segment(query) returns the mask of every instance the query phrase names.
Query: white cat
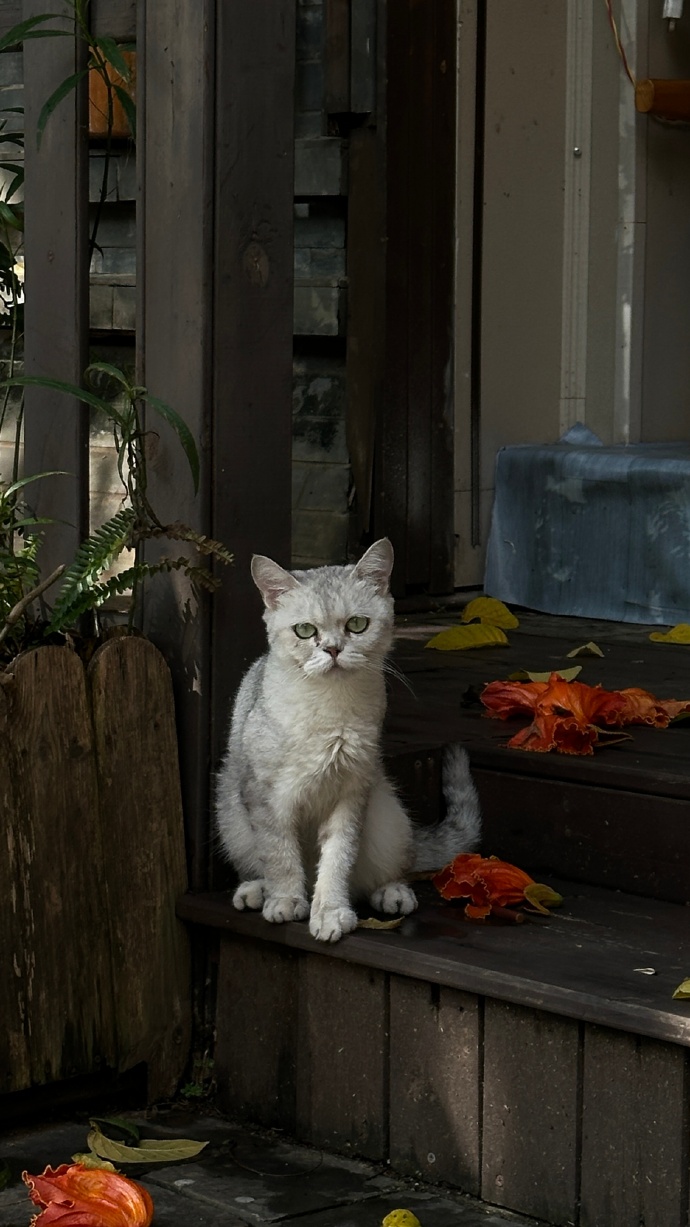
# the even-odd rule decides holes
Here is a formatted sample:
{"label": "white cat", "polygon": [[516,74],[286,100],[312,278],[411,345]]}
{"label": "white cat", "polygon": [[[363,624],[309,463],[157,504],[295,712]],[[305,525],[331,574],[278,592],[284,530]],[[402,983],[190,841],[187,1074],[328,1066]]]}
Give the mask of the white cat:
{"label": "white cat", "polygon": [[410,869],[438,869],[459,852],[474,849],[480,836],[479,807],[465,752],[456,746],[446,752],[443,777],[450,812],[436,828],[414,828],[383,771],[381,756],[381,732],[386,704],[384,669],[393,634],[393,600],[388,589],[394,550],[385,537],[371,546],[356,565],[323,567],[290,573],[265,556],[254,556],[250,570],[264,600],[269,649],[246,673],[236,697],[226,753],[219,773],[216,804],[219,835],[226,853],[243,879],[232,898],[236,909],[261,909],[267,921],[283,922],[310,917],[309,928],[314,938],[333,942],[357,926],[352,903],[365,897],[377,911],[411,913],[417,906],[415,894],[403,879]]}

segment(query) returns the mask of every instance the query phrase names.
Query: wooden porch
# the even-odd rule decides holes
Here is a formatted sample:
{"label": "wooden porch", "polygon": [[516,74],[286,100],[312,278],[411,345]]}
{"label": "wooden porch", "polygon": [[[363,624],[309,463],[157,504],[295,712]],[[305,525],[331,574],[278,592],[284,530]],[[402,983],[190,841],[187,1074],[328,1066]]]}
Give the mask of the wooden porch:
{"label": "wooden porch", "polygon": [[564,894],[564,906],[551,917],[519,925],[471,922],[422,883],[419,911],[394,932],[358,931],[331,948],[311,940],[306,925],[269,926],[260,916],[236,913],[225,894],[186,895],[178,914],[204,930],[219,956],[217,1073],[222,1102],[235,1116],[280,1128],[312,1144],[388,1162],[394,1170],[451,1184],[482,1199],[553,1223],[583,1227],[683,1227],[688,1215],[688,1096],[690,1021],[687,1004],[671,997],[690,966],[687,865],[690,861],[690,725],[683,723],[664,731],[634,728],[632,739],[584,759],[507,750],[512,724],[486,719],[474,697],[483,683],[519,669],[565,668],[567,651],[592,639],[605,657],[582,657],[582,680],[608,688],[639,685],[665,698],[690,695],[690,661],[685,648],[651,643],[646,628],[524,614],[507,647],[444,654],[423,648],[430,634],[459,615],[443,610],[437,616],[400,616],[394,661],[408,683],[392,678],[386,744],[390,768],[418,819],[430,821],[440,812],[440,748],[456,739],[468,746],[484,812],[483,852],[514,861]]}

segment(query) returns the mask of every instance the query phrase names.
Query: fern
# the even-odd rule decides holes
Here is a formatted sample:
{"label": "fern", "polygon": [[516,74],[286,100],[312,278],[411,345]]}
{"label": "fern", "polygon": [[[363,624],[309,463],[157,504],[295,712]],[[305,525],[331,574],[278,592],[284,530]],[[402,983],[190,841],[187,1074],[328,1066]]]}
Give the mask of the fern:
{"label": "fern", "polygon": [[127,507],[121,510],[86,539],[77,550],[74,561],[65,574],[61,590],[52,612],[48,633],[60,631],[73,624],[77,617],[100,604],[99,589],[108,586],[101,583],[100,577],[120,555],[123,550],[132,546],[136,517],[133,508]]}

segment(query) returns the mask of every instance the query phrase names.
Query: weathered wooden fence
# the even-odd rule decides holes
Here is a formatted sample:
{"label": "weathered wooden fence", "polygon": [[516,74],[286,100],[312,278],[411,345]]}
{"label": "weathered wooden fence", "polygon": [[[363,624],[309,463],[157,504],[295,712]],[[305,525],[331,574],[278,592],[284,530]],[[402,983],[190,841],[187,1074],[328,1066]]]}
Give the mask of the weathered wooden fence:
{"label": "weathered wooden fence", "polygon": [[103,644],[86,670],[78,656],[66,647],[42,647],[24,654],[0,678],[0,742],[3,748],[0,794],[3,845],[0,871],[0,1092],[14,1091],[99,1071],[126,1071],[144,1061],[148,1067],[148,1093],[151,1099],[174,1092],[188,1057],[191,1013],[188,938],[175,913],[175,902],[187,882],[173,700],[169,670],[157,649],[142,638],[121,638]]}

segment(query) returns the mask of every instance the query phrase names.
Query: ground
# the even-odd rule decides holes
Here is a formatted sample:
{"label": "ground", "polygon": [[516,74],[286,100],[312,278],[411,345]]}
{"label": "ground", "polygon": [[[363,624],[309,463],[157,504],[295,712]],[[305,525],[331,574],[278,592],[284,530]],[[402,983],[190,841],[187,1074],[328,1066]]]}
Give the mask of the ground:
{"label": "ground", "polygon": [[[493,1208],[444,1189],[403,1179],[378,1166],[294,1145],[277,1135],[248,1130],[216,1116],[192,1117],[186,1112],[169,1111],[145,1122],[142,1132],[161,1137],[190,1137],[210,1142],[203,1155],[193,1161],[149,1168],[144,1175],[134,1165],[125,1170],[148,1188],[155,1205],[154,1227],[246,1227],[250,1225],[299,1223],[301,1227],[379,1227],[385,1215],[395,1208],[410,1208],[424,1227],[537,1227],[535,1221]],[[0,1134],[0,1158],[10,1167],[11,1183],[0,1194],[0,1227],[29,1227],[32,1209],[20,1172],[40,1173],[46,1165],[69,1161],[73,1153],[84,1150],[88,1122],[84,1119]]]}

